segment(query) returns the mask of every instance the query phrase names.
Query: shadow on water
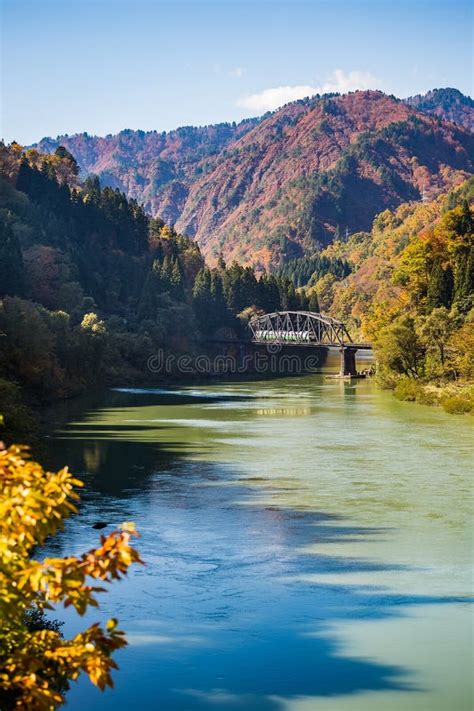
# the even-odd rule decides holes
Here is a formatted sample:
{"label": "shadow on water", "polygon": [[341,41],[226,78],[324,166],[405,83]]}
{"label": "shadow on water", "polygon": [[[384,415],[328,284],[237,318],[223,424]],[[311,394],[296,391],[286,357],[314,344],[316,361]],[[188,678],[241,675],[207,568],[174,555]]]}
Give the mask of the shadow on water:
{"label": "shadow on water", "polygon": [[[350,526],[336,514],[263,505],[251,499],[257,480],[247,481],[231,467],[203,459],[192,461],[193,444],[166,440],[167,425],[89,422],[95,410],[89,409],[87,414],[75,412],[83,420],[69,425],[57,421],[52,466],[69,462],[71,469],[86,481],[80,516],[68,522],[65,533],[50,544],[50,550],[69,549],[72,540],[79,549],[94,540],[89,529],[94,520],[103,519],[112,525],[132,518],[143,536],[138,544],[147,567],[135,571],[127,581],[103,598],[108,614],[117,614],[129,635],[130,646],[119,655],[121,670],[116,678],[116,689],[101,697],[86,682],[71,691],[70,707],[180,710],[214,709],[272,711],[283,708],[282,699],[358,694],[362,691],[422,691],[410,669],[347,655],[329,633],[330,624],[344,620],[375,620],[405,615],[408,606],[461,602],[459,598],[422,595],[394,595],[384,588],[334,582],[334,575],[406,569],[402,566],[306,551],[309,545],[346,543],[377,539],[390,535],[390,529]],[[153,404],[153,396],[137,399],[128,393],[126,404],[135,407]],[[123,398],[109,397],[107,407],[123,405]],[[159,393],[160,406],[177,398]],[[330,584],[311,579],[328,574],[332,576]],[[63,421],[72,421],[70,407]],[[154,432],[160,433],[160,441],[153,442]]]}

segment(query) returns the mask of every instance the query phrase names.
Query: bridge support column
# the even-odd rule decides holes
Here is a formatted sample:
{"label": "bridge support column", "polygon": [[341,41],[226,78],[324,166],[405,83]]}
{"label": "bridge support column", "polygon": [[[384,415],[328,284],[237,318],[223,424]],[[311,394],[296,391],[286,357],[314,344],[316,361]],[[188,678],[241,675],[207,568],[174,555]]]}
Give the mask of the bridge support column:
{"label": "bridge support column", "polygon": [[341,355],[340,368],[339,376],[357,376],[356,362],[356,358],[355,357],[357,349],[352,347],[343,346],[340,350]]}

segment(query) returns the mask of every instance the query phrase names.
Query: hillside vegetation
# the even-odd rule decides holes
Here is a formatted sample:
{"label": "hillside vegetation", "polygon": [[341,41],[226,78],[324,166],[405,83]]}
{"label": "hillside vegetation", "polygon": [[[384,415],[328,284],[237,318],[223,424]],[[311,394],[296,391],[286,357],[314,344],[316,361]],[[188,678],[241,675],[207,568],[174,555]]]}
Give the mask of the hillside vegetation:
{"label": "hillside vegetation", "polygon": [[474,101],[471,97],[463,95],[459,90],[452,88],[445,89],[436,89],[429,91],[424,95],[416,95],[405,99],[405,103],[418,110],[458,124],[473,132],[474,128]]}
{"label": "hillside vegetation", "polygon": [[316,280],[315,285],[323,309],[342,319],[362,338],[373,342],[378,361],[379,379],[383,385],[394,389],[398,398],[429,403],[440,403],[449,411],[473,411],[474,406],[474,217],[472,206],[474,199],[474,177],[457,189],[429,204],[411,203],[403,205],[394,211],[384,211],[376,217],[371,232],[354,234],[347,242],[337,241],[323,253],[329,259],[347,260],[352,266],[352,273],[341,280],[326,276]]}
{"label": "hillside vegetation", "polygon": [[72,396],[89,387],[113,382],[142,381],[152,376],[147,367],[148,358],[160,349],[177,353],[192,349],[198,341],[219,332],[238,333],[242,326],[238,316],[244,310],[308,307],[305,295],[298,295],[290,278],[267,275],[258,280],[252,270],[232,263],[228,268],[222,260],[214,270],[206,266],[196,243],[158,220],[149,218],[135,200],[129,200],[119,190],[101,186],[96,177],[80,182],[76,161],[62,146],[49,156],[14,145],[0,145],[0,398],[7,431],[28,432],[33,424],[24,406],[23,397],[36,402]]}
{"label": "hillside vegetation", "polygon": [[453,90],[438,90],[423,97],[413,97],[405,102],[377,91],[360,91],[340,96],[329,95],[296,101],[259,119],[199,128],[182,128],[169,134],[128,130],[102,139],[84,134],[41,140],[39,150],[53,151],[62,143],[76,158],[82,171],[97,173],[103,184],[116,187],[141,203],[149,213],[175,225],[178,231],[195,238],[207,260],[214,264],[222,253],[225,259],[255,266],[259,271],[314,252],[330,243],[340,233],[369,230],[376,214],[386,208],[393,209],[406,201],[419,199],[423,191],[431,199],[464,181],[472,171],[474,110],[472,100]]}
{"label": "hillside vegetation", "polygon": [[291,257],[273,273],[260,273],[219,257],[214,268],[206,264],[196,241],[180,234],[161,220],[150,218],[137,202],[115,189],[101,186],[96,175],[81,181],[76,160],[63,146],[49,155],[14,144],[0,148],[0,396],[8,432],[29,432],[34,422],[24,404],[69,397],[89,387],[108,383],[143,382],[153,377],[147,368],[148,359],[160,349],[171,353],[192,352],[201,340],[245,334],[245,325],[251,314],[284,309],[307,309],[325,312],[342,319],[354,335],[374,343],[380,381],[403,398],[442,403],[449,410],[471,410],[474,402],[471,386],[474,376],[474,260],[472,204],[474,192],[473,179],[430,202],[410,202],[376,215],[371,230],[347,236],[336,230],[331,244],[308,255]]}

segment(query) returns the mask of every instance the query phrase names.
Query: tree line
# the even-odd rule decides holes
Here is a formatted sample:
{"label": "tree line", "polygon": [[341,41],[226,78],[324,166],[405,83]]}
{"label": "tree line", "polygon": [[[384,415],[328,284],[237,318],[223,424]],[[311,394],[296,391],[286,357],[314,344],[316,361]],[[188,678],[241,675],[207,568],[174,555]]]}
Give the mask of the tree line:
{"label": "tree line", "polygon": [[316,293],[295,288],[294,275],[284,273],[256,275],[251,268],[219,261],[215,268],[207,267],[196,243],[160,220],[150,218],[136,201],[128,199],[117,189],[102,187],[96,175],[81,181],[76,159],[61,146],[51,156],[13,144],[0,146],[0,392],[4,401],[15,401],[17,384],[40,398],[65,397],[96,383],[142,378],[147,358],[159,348],[174,350],[193,348],[192,344],[221,332],[244,336],[246,322],[254,313],[284,309],[319,309]]}
{"label": "tree line", "polygon": [[318,283],[318,294],[334,315],[345,321],[360,337],[373,342],[378,363],[378,379],[386,387],[392,388],[399,398],[442,405],[449,411],[465,412],[474,411],[474,230],[474,179],[470,178],[459,187],[429,203],[412,202],[402,205],[394,211],[386,210],[375,218],[371,232],[352,235],[346,243],[335,243],[327,250],[332,257],[349,258],[353,265],[353,272],[342,281],[330,284],[330,288],[324,291],[324,276]]}

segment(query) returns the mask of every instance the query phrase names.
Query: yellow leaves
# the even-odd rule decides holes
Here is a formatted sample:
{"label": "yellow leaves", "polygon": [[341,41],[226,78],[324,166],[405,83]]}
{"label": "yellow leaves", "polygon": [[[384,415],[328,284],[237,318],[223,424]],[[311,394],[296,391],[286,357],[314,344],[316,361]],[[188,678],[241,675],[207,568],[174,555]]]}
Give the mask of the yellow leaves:
{"label": "yellow leaves", "polygon": [[136,532],[136,528],[134,523],[132,522],[125,522],[121,524],[120,529],[125,532],[127,532],[131,534],[135,534]]}
{"label": "yellow leaves", "polygon": [[469,381],[474,379],[474,321],[467,321],[461,328],[452,335],[447,344],[447,357],[450,365],[456,373],[458,377],[463,378]]}
{"label": "yellow leaves", "polygon": [[57,631],[49,629],[29,630],[25,615],[26,611],[50,608],[52,602],[72,606],[82,615],[89,606],[99,606],[94,596],[105,588],[89,583],[95,580],[108,583],[125,575],[130,564],[141,561],[138,552],[130,545],[131,537],[137,535],[133,523],[127,522],[108,536],[101,537],[99,546],[81,555],[62,558],[48,558],[41,562],[30,559],[29,554],[33,546],[41,545],[47,536],[56,532],[65,517],[76,511],[73,501],[79,499],[73,488],[83,484],[73,477],[66,467],[55,473],[47,472],[38,464],[30,460],[27,448],[15,445],[7,449],[0,446],[0,613],[2,620],[0,631],[0,688],[15,695],[17,709],[49,711],[65,701],[58,688],[63,688],[66,680],[76,679],[81,672],[87,673],[91,681],[101,689],[112,685],[111,670],[117,668],[111,654],[126,644],[123,631],[118,630],[116,619],[110,619],[103,630],[97,623],[70,640],[63,640]]}
{"label": "yellow leaves", "polygon": [[97,314],[91,312],[86,314],[85,314],[81,323],[81,329],[85,331],[90,331],[96,334],[104,334],[106,331],[106,327],[105,322],[98,318]]}
{"label": "yellow leaves", "polygon": [[14,684],[11,688],[12,692],[21,689],[21,695],[16,701],[14,708],[18,711],[30,711],[33,709],[36,711],[48,711],[60,705],[63,700],[59,692],[51,689],[46,681],[39,679],[34,675],[23,676],[18,674],[13,680]]}
{"label": "yellow leaves", "polygon": [[93,593],[102,592],[103,588],[86,584],[87,579],[91,578],[110,582],[121,577],[132,563],[141,562],[138,552],[129,545],[130,536],[137,535],[131,527],[130,531],[116,531],[107,536],[101,536],[101,547],[91,550],[79,557],[59,558],[47,558],[41,563],[35,562],[19,571],[15,575],[19,590],[30,594],[39,593],[45,601],[56,602],[63,601],[65,606],[73,605],[79,614],[83,614],[89,605],[97,606]]}
{"label": "yellow leaves", "polygon": [[118,623],[116,619],[114,618],[112,618],[108,620],[106,624],[106,628],[108,631],[112,631],[116,629]]}
{"label": "yellow leaves", "polygon": [[62,524],[62,520],[77,510],[72,502],[79,498],[73,487],[83,485],[70,474],[66,467],[56,473],[47,472],[38,464],[30,460],[28,448],[14,445],[8,449],[0,449],[0,537],[8,538],[9,546],[28,550],[34,545],[42,544],[48,535],[54,534]]}
{"label": "yellow leaves", "polygon": [[3,668],[7,671],[0,674],[0,686],[5,690],[13,689],[21,694],[18,708],[39,709],[50,709],[58,705],[64,700],[54,687],[49,686],[49,674],[55,674],[58,679],[64,676],[71,680],[76,679],[82,671],[86,672],[92,682],[101,689],[112,685],[111,670],[118,668],[110,654],[125,645],[123,633],[114,628],[105,631],[96,623],[69,641],[62,640],[58,633],[44,630],[38,632],[26,634],[15,650],[3,663]]}

